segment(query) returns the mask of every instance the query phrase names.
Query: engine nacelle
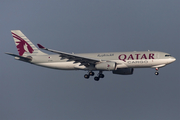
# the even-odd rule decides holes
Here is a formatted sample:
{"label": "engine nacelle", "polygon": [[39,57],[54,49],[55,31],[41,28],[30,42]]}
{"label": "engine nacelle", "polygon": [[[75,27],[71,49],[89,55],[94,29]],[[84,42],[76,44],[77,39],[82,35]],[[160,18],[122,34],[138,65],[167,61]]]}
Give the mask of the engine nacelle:
{"label": "engine nacelle", "polygon": [[104,62],[100,63],[96,65],[95,66],[96,69],[101,70],[110,70],[108,71],[112,70],[116,70],[116,63],[114,62]]}
{"label": "engine nacelle", "polygon": [[116,70],[112,71],[114,75],[115,74],[125,75],[129,75],[133,74],[134,69],[132,68],[119,68]]}

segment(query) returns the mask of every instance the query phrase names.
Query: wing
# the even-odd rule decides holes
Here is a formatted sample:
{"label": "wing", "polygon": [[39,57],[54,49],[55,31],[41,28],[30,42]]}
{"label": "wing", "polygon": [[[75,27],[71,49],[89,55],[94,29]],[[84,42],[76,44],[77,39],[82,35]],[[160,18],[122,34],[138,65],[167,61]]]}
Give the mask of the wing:
{"label": "wing", "polygon": [[73,54],[63,52],[50,49],[46,48],[43,46],[39,44],[37,44],[40,49],[42,49],[55,53],[60,55],[61,59],[68,59],[68,61],[76,61],[73,63],[82,63],[79,65],[83,65],[88,66],[92,64],[95,64],[101,61],[101,60],[90,58],[85,57]]}

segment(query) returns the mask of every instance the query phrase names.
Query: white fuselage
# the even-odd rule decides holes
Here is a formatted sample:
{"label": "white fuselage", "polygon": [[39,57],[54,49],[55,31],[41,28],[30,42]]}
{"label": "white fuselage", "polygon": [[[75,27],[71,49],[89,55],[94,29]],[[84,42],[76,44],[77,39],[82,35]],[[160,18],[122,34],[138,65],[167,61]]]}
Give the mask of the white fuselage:
{"label": "white fuselage", "polygon": [[[168,53],[153,51],[146,51],[142,52],[121,52],[103,53],[95,53],[79,54],[75,54],[77,55],[90,58],[98,59],[102,61],[116,62],[117,64],[116,68],[151,68],[162,67],[175,61],[176,59],[168,54]],[[86,66],[79,64],[81,63],[76,63],[73,61],[68,61],[68,59],[63,59],[57,54],[53,55],[48,55],[36,56],[32,56],[31,55],[32,59],[31,63],[41,66],[55,69],[70,70],[97,70],[92,66],[86,67]],[[170,56],[165,56],[168,55]]]}

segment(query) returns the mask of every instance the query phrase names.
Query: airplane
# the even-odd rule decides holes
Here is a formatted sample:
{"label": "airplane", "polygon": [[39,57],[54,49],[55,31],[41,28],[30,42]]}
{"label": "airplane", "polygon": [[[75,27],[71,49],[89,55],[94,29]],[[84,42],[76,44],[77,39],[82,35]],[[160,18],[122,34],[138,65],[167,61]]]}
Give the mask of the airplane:
{"label": "airplane", "polygon": [[[40,44],[37,44],[38,48],[19,30],[11,30],[12,35],[19,54],[20,55],[18,55],[11,53],[5,53],[7,54],[15,57],[15,59],[36,65],[54,69],[63,70],[84,70],[89,72],[83,76],[87,79],[91,76],[94,76],[94,71],[99,71],[99,73],[94,78],[95,81],[99,81],[100,78],[104,78],[103,70],[104,71],[112,71],[113,74],[124,75],[132,75],[134,70],[134,68],[155,68],[155,75],[159,75],[159,71],[158,73],[159,68],[163,67],[175,61],[176,59],[169,54],[164,52],[154,51],[146,51],[120,52],[98,53],[83,53],[79,54],[69,53],[59,51],[46,48]],[[54,53],[55,54],[48,54],[41,51],[40,49]]]}

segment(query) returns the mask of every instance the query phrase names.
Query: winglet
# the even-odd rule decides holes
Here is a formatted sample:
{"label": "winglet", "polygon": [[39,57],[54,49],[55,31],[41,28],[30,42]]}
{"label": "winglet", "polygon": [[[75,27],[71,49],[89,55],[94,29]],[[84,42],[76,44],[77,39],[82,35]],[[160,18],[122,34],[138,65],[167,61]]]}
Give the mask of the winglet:
{"label": "winglet", "polygon": [[37,44],[40,49],[45,49],[45,47],[40,44]]}

